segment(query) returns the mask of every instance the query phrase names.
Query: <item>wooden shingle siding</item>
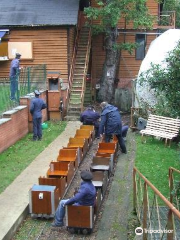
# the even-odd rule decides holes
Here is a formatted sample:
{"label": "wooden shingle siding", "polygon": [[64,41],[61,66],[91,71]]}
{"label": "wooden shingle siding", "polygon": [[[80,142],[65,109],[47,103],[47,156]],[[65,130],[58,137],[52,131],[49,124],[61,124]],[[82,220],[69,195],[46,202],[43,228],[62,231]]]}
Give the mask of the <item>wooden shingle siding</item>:
{"label": "wooden shingle siding", "polygon": [[[33,66],[43,64],[47,64],[47,71],[61,71],[61,78],[67,82],[68,76],[68,69],[67,38],[67,30],[65,26],[64,28],[38,29],[23,29],[19,30],[19,29],[10,30],[9,41],[14,42],[28,42],[33,41],[33,60],[25,60],[21,59],[21,66]],[[0,77],[4,77],[9,75],[10,60],[5,62],[1,62],[0,67]]]}
{"label": "wooden shingle siding", "polygon": [[73,55],[75,41],[75,37],[76,31],[75,27],[71,27],[69,30],[68,37],[69,50],[68,51],[68,58],[69,70],[70,72],[71,63]]}
{"label": "wooden shingle siding", "polygon": [[[124,86],[126,81],[126,85],[130,86],[130,81],[134,78],[135,78],[138,73],[142,60],[136,60],[135,57],[135,49],[132,54],[131,56],[127,51],[122,51],[120,61],[119,70],[117,78],[119,78],[120,82],[119,86],[121,86],[121,82],[123,82],[123,86]],[[98,82],[102,74],[103,65],[105,58],[105,50],[103,49],[103,45],[104,39],[103,35],[98,35],[100,36],[95,36],[93,37],[92,46],[92,78],[94,82]],[[120,34],[119,37],[118,42],[124,42],[124,39],[131,42],[135,42],[135,32],[132,34],[127,34],[125,37],[124,34]],[[152,40],[156,39],[156,35],[147,35],[147,38],[146,53]]]}
{"label": "wooden shingle siding", "polygon": [[[148,6],[149,12],[150,14],[154,16],[158,16],[158,4],[156,0],[148,0],[146,4],[147,8]],[[118,24],[118,28],[120,29],[124,29],[125,27],[125,19],[123,17],[119,20]],[[96,2],[96,0],[91,0],[91,6],[94,7],[99,7]],[[126,29],[133,29],[133,25],[134,24],[130,23],[126,26]],[[100,24],[100,19],[98,20],[94,20],[94,23],[98,24],[99,22]],[[156,22],[154,25],[154,28],[158,27],[157,26]]]}

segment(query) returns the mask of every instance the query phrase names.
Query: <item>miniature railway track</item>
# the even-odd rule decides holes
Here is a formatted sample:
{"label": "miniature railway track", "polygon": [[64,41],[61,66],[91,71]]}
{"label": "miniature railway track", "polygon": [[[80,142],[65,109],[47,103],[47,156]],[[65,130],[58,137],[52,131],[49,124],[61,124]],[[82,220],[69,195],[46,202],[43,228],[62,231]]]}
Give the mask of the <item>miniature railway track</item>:
{"label": "miniature railway track", "polygon": [[[33,219],[29,216],[28,216],[12,240],[22,239],[25,240],[42,240],[49,239],[47,240],[64,239],[77,239],[75,240],[84,239],[94,239],[94,234],[97,230],[97,223],[99,219],[97,216],[94,227],[93,232],[92,234],[87,236],[76,234],[71,234],[64,228],[62,228],[59,232],[59,228],[56,232],[51,229],[51,225],[52,219],[45,219],[43,218]],[[94,141],[86,155],[83,160],[79,166],[69,187],[64,197],[64,199],[69,198],[73,196],[74,190],[75,188],[79,187],[81,181],[80,172],[83,170],[90,169],[90,167],[92,160],[93,154],[97,151],[98,145],[98,140],[94,140]],[[106,199],[106,194],[104,198]]]}

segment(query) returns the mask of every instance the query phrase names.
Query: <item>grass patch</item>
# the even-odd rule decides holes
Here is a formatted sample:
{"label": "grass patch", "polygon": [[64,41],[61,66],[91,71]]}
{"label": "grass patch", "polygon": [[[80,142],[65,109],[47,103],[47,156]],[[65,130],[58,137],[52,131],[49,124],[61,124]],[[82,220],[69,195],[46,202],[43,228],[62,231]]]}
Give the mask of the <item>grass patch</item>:
{"label": "grass patch", "polygon": [[[137,147],[135,165],[140,172],[166,197],[169,198],[169,190],[168,175],[168,171],[169,167],[173,167],[179,169],[180,169],[180,152],[178,147],[177,144],[172,143],[171,147],[165,147],[164,142],[156,139],[155,138],[147,137],[147,142],[144,144],[141,143],[141,137],[138,135],[136,135]],[[154,194],[151,191],[150,194]]]}
{"label": "grass patch", "polygon": [[12,183],[15,178],[37,157],[53,140],[63,132],[67,124],[66,122],[58,122],[48,121],[48,129],[43,130],[43,137],[42,141],[38,141],[34,142],[32,140],[32,133],[27,134],[25,137],[20,140],[15,144],[7,149],[7,150],[0,154],[0,193],[1,193],[5,190],[8,185]]}

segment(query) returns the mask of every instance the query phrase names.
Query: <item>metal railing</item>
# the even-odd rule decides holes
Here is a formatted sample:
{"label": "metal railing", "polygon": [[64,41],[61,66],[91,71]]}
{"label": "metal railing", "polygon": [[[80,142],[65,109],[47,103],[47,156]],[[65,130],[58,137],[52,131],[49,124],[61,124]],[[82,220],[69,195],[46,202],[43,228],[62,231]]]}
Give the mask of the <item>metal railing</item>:
{"label": "metal railing", "polygon": [[180,239],[180,213],[176,207],[166,198],[160,193],[161,192],[137,170],[137,168],[133,168],[133,197],[134,209],[136,212],[142,228],[143,240],[155,239],[160,240],[176,240]]}
{"label": "metal railing", "polygon": [[[35,89],[42,90],[46,89],[46,65],[37,65],[39,66],[27,67],[26,67],[20,70],[20,71],[17,75],[13,80],[9,78],[1,78],[0,81],[0,115],[1,117],[2,113],[15,107],[19,105],[20,96],[21,97],[26,95],[29,93],[33,92]],[[14,88],[13,90],[15,93],[15,98],[11,100],[12,96],[12,88]]]}

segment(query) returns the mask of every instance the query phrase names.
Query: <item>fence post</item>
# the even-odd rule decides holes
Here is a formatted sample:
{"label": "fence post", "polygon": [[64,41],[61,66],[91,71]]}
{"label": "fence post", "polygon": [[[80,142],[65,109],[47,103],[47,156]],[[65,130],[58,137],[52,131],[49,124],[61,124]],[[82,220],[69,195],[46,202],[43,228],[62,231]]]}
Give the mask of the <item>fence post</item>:
{"label": "fence post", "polygon": [[30,77],[30,68],[29,66],[27,70],[28,80],[28,92],[29,94],[31,90]]}
{"label": "fence post", "polygon": [[15,81],[17,81],[16,85],[17,87],[17,101],[19,104],[20,94],[20,80],[19,82],[20,75],[20,71],[18,70],[17,72]]}
{"label": "fence post", "polygon": [[167,240],[173,240],[174,230],[173,224],[174,226],[173,221],[173,216],[172,211],[173,210],[169,209],[168,216],[167,228],[168,232],[167,235]]}
{"label": "fence post", "polygon": [[169,183],[170,197],[170,201],[173,205],[173,193],[172,195],[173,187],[173,169],[169,168]]}
{"label": "fence post", "polygon": [[137,170],[133,169],[133,208],[135,212],[136,210],[136,203],[137,205],[136,198],[137,194],[136,181],[136,171]]}
{"label": "fence post", "polygon": [[144,189],[143,204],[143,240],[147,240],[147,232],[145,232],[145,229],[147,229],[147,221],[148,205],[147,188],[147,184],[148,183],[144,182]]}

